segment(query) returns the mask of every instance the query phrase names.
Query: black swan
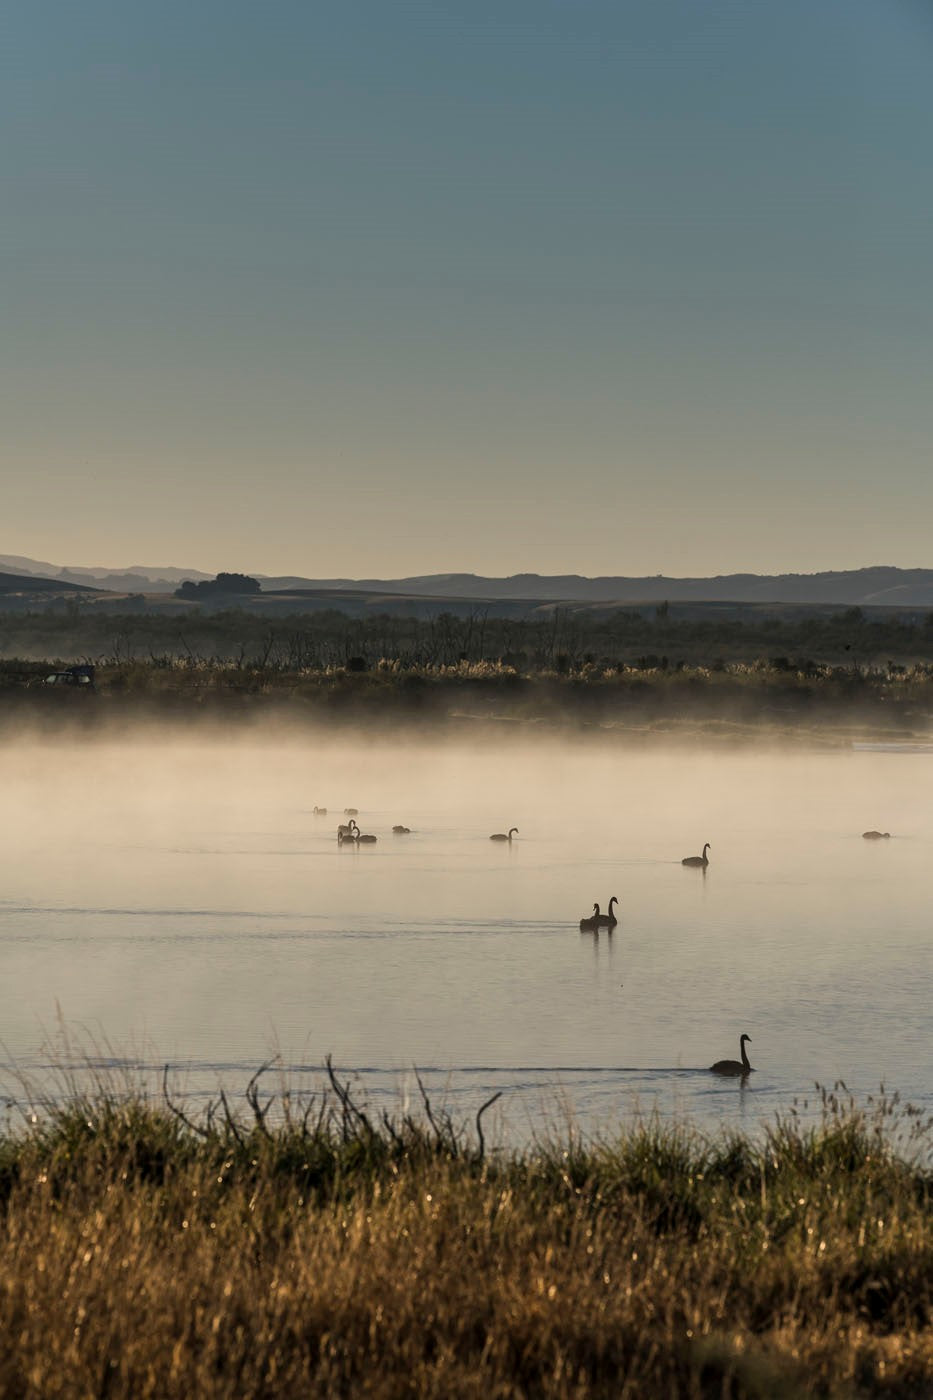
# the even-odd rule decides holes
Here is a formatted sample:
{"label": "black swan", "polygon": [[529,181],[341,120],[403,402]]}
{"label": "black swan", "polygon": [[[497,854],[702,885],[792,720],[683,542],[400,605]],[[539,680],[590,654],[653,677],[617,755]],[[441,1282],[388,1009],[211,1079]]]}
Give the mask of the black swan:
{"label": "black swan", "polygon": [[618,921],[615,915],[613,906],[619,902],[618,897],[614,896],[610,899],[607,913],[598,915],[598,927],[614,928]]}
{"label": "black swan", "polygon": [[741,1060],[726,1059],[715,1062],[710,1068],[711,1072],[726,1076],[745,1076],[754,1070],[750,1064],[744,1044],[752,1038],[746,1034],[742,1034],[740,1038],[740,1046]]}

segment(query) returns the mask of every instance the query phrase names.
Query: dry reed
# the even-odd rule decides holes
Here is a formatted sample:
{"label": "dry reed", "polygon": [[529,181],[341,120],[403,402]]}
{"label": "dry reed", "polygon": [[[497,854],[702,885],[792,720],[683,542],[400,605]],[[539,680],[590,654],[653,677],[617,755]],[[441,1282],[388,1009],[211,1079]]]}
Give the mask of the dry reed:
{"label": "dry reed", "polygon": [[300,1118],[291,1103],[275,1125],[254,1081],[247,1120],[219,1100],[196,1122],[177,1105],[93,1089],[0,1139],[0,1394],[25,1397],[458,1396],[918,1396],[933,1393],[931,1176],[924,1159],[929,1125],[884,1099],[871,1116],[830,1094],[816,1128],[790,1117],[755,1140],[734,1136],[708,1142],[683,1128],[644,1123],[611,1143],[553,1142],[523,1153],[493,1153],[438,1111],[420,1119],[373,1118],[332,1075],[330,1090]]}

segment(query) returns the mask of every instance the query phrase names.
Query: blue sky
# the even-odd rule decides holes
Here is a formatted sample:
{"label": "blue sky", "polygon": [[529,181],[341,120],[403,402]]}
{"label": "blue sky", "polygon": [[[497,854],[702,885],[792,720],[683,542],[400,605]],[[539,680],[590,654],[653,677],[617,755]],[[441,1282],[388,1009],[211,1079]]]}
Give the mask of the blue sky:
{"label": "blue sky", "polygon": [[4,551],[84,564],[156,563],[356,577],[451,570],[686,574],[928,564],[933,498],[933,270],[933,15],[927,3],[790,0],[423,4],[357,3],[34,3],[9,6],[0,22],[0,303]]}

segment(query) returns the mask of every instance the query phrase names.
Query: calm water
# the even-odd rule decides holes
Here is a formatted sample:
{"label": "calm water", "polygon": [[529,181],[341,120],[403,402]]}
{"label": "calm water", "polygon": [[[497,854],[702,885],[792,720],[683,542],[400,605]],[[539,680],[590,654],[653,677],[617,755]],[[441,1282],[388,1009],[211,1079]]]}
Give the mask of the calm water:
{"label": "calm water", "polygon": [[[886,1086],[915,1103],[933,1106],[931,855],[933,851],[933,757],[921,754],[597,747],[592,743],[374,744],[368,748],[307,738],[189,745],[164,741],[64,747],[7,742],[2,752],[4,860],[0,910],[0,1026],[7,1092],[17,1092],[12,1068],[41,1077],[51,1060],[67,1058],[59,1028],[66,1025],[75,1053],[158,1070],[170,1060],[178,1092],[207,1095],[221,1083],[240,1090],[259,1063],[277,1053],[294,1090],[316,1085],[327,1052],[375,1103],[411,1096],[414,1065],[455,1112],[470,1113],[495,1089],[504,1089],[498,1132],[522,1139],[545,1123],[607,1129],[639,1108],[686,1116],[706,1129],[725,1121],[753,1126],[840,1078],[859,1095]],[[739,1032],[748,1031],[754,1073],[745,1086],[704,1072],[713,1059],[737,1056]],[[621,898],[621,922],[613,935],[580,935],[578,919],[614,893]],[[334,828],[351,804],[377,845],[339,850]],[[707,873],[680,866],[710,841]],[[893,832],[891,841],[865,842],[859,833],[872,826]],[[511,847],[487,837],[517,825]],[[392,836],[394,822],[412,827],[410,836]]]}

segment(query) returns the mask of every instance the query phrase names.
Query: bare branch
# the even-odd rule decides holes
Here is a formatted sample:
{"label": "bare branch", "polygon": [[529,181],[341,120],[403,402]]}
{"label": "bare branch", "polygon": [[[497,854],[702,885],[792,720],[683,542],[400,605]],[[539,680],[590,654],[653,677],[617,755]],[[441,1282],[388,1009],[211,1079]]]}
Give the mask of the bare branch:
{"label": "bare branch", "polygon": [[209,1128],[202,1127],[186,1115],[182,1109],[173,1103],[169,1095],[167,1079],[170,1064],[165,1063],[163,1074],[163,1095],[168,1108],[187,1128],[205,1138],[209,1138]]}
{"label": "bare branch", "polygon": [[476,1126],[479,1143],[479,1160],[483,1161],[485,1152],[485,1141],[481,1124],[482,1115],[502,1096],[502,1091],[498,1091],[483,1104],[478,1111],[476,1117]]}

